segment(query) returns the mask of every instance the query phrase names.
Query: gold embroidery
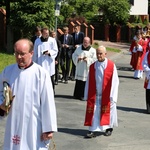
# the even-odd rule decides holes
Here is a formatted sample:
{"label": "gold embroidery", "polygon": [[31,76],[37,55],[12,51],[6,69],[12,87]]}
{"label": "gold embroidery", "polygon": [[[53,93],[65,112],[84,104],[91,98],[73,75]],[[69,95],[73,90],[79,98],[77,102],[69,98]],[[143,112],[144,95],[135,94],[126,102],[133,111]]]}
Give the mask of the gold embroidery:
{"label": "gold embroidery", "polygon": [[109,106],[105,105],[103,106],[102,107],[102,113],[108,113],[110,110]]}
{"label": "gold embroidery", "polygon": [[93,109],[92,107],[88,107],[87,110],[88,113],[92,113]]}

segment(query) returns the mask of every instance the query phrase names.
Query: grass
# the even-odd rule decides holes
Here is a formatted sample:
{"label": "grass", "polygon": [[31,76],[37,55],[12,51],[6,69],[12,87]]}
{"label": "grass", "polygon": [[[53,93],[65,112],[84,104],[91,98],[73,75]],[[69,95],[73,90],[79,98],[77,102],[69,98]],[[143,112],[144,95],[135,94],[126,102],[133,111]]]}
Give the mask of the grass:
{"label": "grass", "polygon": [[0,51],[0,74],[2,70],[7,66],[16,62],[15,59],[15,58],[13,54],[1,53]]}
{"label": "grass", "polygon": [[[107,51],[117,52],[118,53],[122,51],[119,49],[107,47],[106,48]],[[92,45],[95,49],[98,48],[99,44],[98,46],[98,42],[97,44],[96,42]]]}
{"label": "grass", "polygon": [[120,51],[122,50],[113,48],[107,47],[106,48],[107,51],[118,52],[116,53],[122,52]]}
{"label": "grass", "polygon": [[[0,50],[0,74],[2,70],[7,66],[16,62],[15,59],[14,55],[12,54],[8,54],[4,52],[1,52]],[[107,47],[106,46],[107,51],[110,51],[119,53],[121,50],[113,48]],[[95,48],[99,47],[98,46],[98,43],[94,43],[92,46]]]}

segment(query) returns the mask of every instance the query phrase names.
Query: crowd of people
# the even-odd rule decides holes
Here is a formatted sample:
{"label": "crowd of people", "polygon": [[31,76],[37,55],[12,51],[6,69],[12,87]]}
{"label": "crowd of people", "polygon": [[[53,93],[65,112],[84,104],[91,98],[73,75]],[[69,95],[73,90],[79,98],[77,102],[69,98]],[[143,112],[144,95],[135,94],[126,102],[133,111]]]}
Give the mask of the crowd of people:
{"label": "crowd of people", "polygon": [[130,65],[131,65],[134,71],[134,78],[137,79],[143,78],[143,71],[142,62],[144,57],[146,53],[150,48],[149,43],[149,35],[148,33],[144,33],[144,32],[140,30],[138,31],[137,31],[134,37],[130,47],[131,57]]}
{"label": "crowd of people", "polygon": [[[63,33],[58,39],[56,31],[51,31],[47,28],[36,27],[34,35],[31,40],[27,39],[19,39],[14,45],[14,50],[16,59],[16,63],[5,68],[0,75],[0,114],[8,111],[8,115],[5,134],[4,146],[4,150],[38,149],[36,150],[47,149],[46,146],[53,136],[53,132],[57,132],[57,121],[55,101],[54,102],[55,94],[55,85],[59,85],[60,82],[66,84],[72,80],[75,84],[74,90],[72,95],[74,99],[78,99],[86,102],[86,108],[84,126],[89,126],[88,131],[85,137],[88,138],[92,138],[97,136],[97,132],[105,131],[105,136],[109,136],[113,133],[113,128],[118,126],[117,111],[116,105],[117,104],[119,81],[117,70],[115,64],[107,58],[107,52],[105,46],[99,46],[96,49],[92,47],[90,38],[85,36],[83,32],[80,31],[80,26],[75,24],[73,33],[70,33],[68,27],[63,28]],[[144,86],[146,93],[146,100],[147,112],[150,113],[150,51],[150,29],[145,30],[138,30],[133,38],[130,48],[131,56],[130,64],[134,72],[133,78],[137,80],[143,78],[143,73],[145,73],[145,79]],[[8,90],[12,92],[12,97],[8,97],[12,100],[7,108],[6,106],[6,97],[4,95],[4,82],[8,83]],[[16,139],[19,142],[16,144]]]}
{"label": "crowd of people", "polygon": [[[8,150],[37,149],[35,150],[47,149],[49,143],[53,136],[53,132],[57,132],[57,121],[55,101],[54,102],[55,94],[55,86],[60,83],[68,84],[69,79],[75,82],[73,97],[74,99],[78,99],[83,101],[87,101],[84,126],[89,126],[88,133],[84,136],[87,138],[92,138],[97,136],[97,132],[105,131],[105,136],[111,136],[114,126],[118,126],[117,111],[116,104],[117,104],[119,81],[117,70],[115,64],[106,57],[107,53],[105,46],[100,46],[96,49],[92,47],[90,38],[85,36],[83,32],[80,31],[80,25],[74,24],[74,33],[69,33],[69,27],[63,27],[63,33],[58,39],[56,31],[49,31],[48,27],[41,28],[37,26],[34,31],[34,36],[30,39],[19,39],[14,45],[14,51],[16,60],[16,64],[8,66],[4,69],[0,75],[0,115],[3,116],[7,113],[8,115],[5,134],[4,145],[4,150]],[[150,30],[148,29],[143,31],[137,31],[130,46],[131,58],[130,64],[134,71],[133,79],[138,79],[143,78],[143,72],[145,72],[145,80],[144,87],[146,90],[146,102],[148,113],[150,113],[150,52]]]}
{"label": "crowd of people", "polygon": [[131,64],[133,71],[134,69],[134,74],[133,76],[135,80],[143,78],[143,73],[145,73],[145,79],[144,86],[146,93],[146,101],[147,113],[150,113],[150,81],[149,83],[150,75],[150,53],[149,55],[150,47],[150,29],[149,27],[145,27],[143,30],[139,29],[136,33],[133,39],[130,47],[131,57],[130,66]]}

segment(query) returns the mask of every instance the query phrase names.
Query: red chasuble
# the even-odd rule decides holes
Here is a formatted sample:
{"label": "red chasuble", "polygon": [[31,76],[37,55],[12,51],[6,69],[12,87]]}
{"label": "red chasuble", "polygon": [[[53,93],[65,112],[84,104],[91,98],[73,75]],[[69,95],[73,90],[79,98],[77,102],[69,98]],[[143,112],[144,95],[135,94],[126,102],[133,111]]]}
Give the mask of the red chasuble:
{"label": "red chasuble", "polygon": [[[147,89],[148,84],[149,80],[145,77],[144,88]],[[148,52],[147,58],[148,66],[150,66],[150,52]]]}
{"label": "red chasuble", "polygon": [[[112,61],[108,60],[108,63],[106,69],[104,71],[104,75],[102,87],[102,91],[101,108],[100,124],[101,126],[105,125],[109,125],[110,123],[110,95],[112,79],[114,64]],[[88,94],[87,105],[86,112],[85,121],[84,125],[87,126],[92,126],[92,122],[94,113],[94,109],[96,98],[96,89],[95,72],[94,64],[95,64],[94,62],[90,67],[89,78],[89,83]]]}

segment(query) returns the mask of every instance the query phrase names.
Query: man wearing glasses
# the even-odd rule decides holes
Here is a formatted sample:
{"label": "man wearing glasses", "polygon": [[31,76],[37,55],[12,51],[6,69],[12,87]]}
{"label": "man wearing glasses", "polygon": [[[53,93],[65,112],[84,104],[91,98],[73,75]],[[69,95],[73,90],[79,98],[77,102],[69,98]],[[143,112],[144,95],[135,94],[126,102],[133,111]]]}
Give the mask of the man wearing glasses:
{"label": "man wearing glasses", "polygon": [[[56,111],[55,106],[53,90],[50,78],[48,72],[39,65],[33,62],[32,63],[33,49],[33,45],[31,41],[27,39],[21,39],[16,42],[14,46],[16,61],[17,63],[9,66],[4,69],[0,75],[0,107],[1,111],[8,112],[8,116],[6,126],[5,136],[4,143],[4,150],[24,150],[22,149],[31,150],[47,150],[46,145],[53,136],[53,132],[57,131]],[[11,92],[12,97],[6,96],[10,98],[9,106],[8,104],[6,108],[6,98],[4,95],[4,81],[8,86],[7,90]]]}

